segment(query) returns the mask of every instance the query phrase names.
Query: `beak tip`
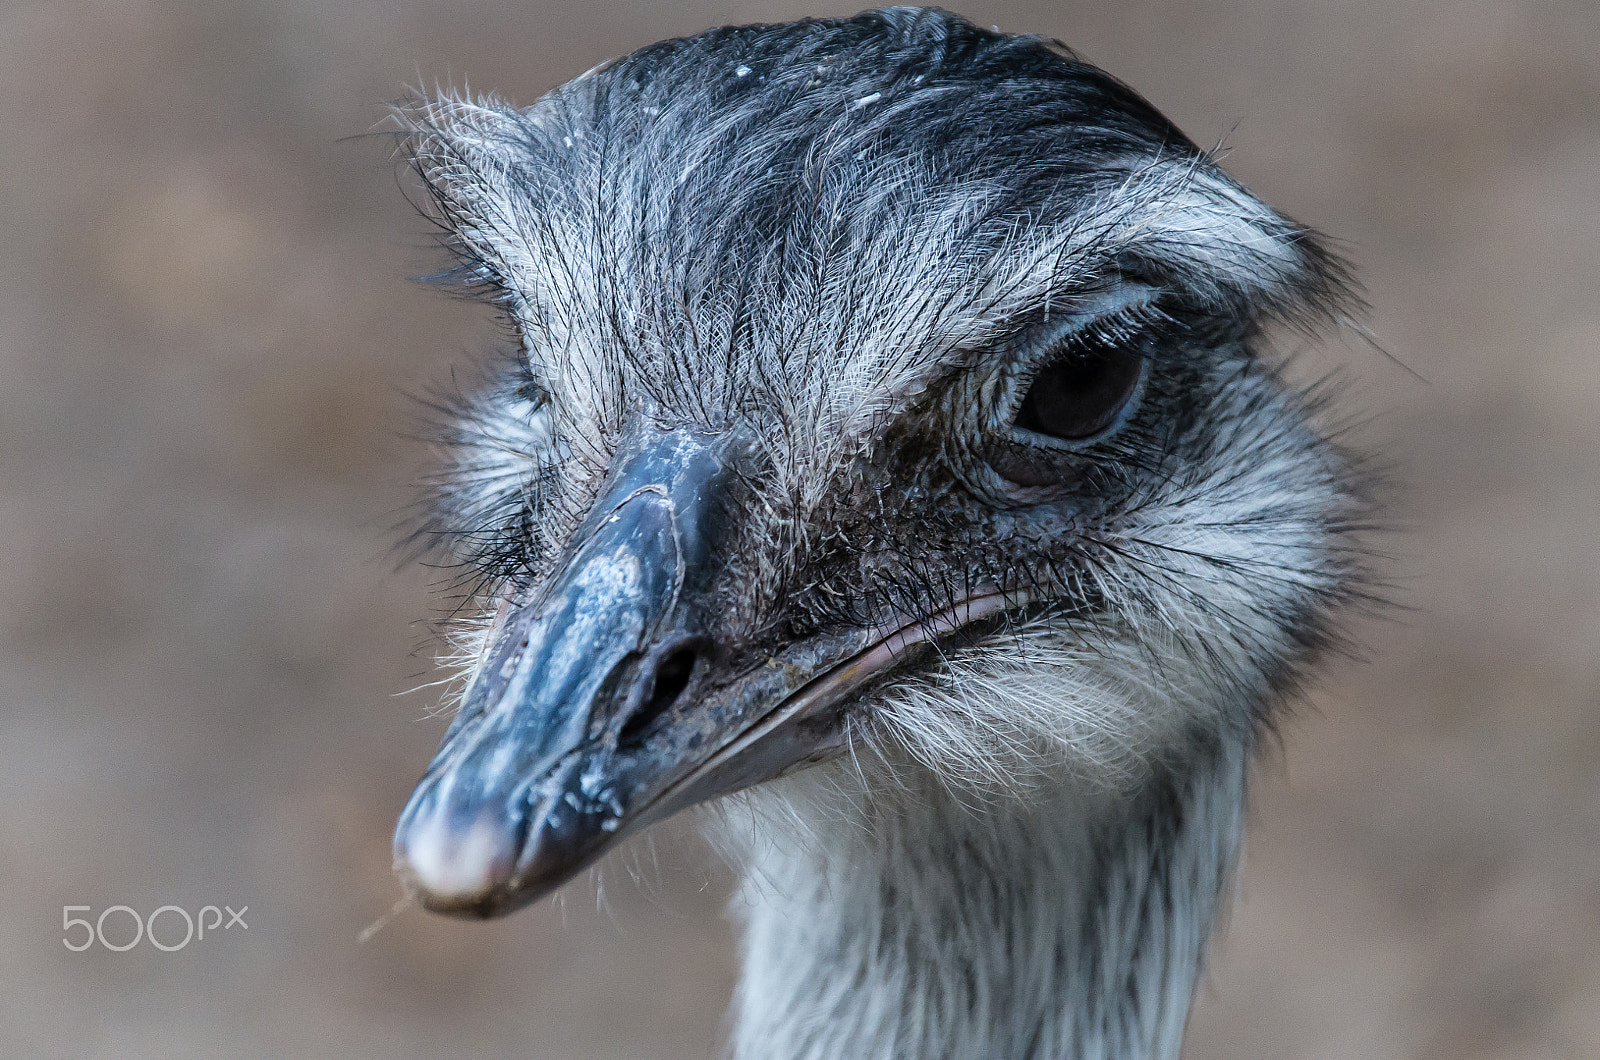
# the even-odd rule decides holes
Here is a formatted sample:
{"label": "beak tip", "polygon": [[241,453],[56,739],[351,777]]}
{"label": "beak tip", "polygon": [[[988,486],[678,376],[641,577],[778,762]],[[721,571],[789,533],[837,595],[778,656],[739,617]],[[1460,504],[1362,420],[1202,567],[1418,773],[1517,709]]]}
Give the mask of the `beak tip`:
{"label": "beak tip", "polygon": [[416,893],[426,907],[443,911],[472,910],[494,906],[513,880],[520,843],[515,823],[492,814],[481,815],[464,828],[452,824],[444,813],[436,812],[403,819],[394,840],[395,870],[410,891]]}

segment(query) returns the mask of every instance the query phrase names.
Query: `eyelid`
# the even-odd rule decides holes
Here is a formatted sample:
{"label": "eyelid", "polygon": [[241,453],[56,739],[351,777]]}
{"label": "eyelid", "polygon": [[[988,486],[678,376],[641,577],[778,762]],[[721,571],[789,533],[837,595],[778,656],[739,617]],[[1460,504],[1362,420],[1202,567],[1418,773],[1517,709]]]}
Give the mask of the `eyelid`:
{"label": "eyelid", "polygon": [[[1153,286],[1135,281],[1124,281],[1111,288],[1079,296],[1076,308],[1033,328],[1016,342],[1016,357],[1009,362],[995,411],[994,428],[1002,435],[1027,444],[1055,450],[1078,449],[1114,430],[1126,417],[1120,414],[1110,426],[1090,439],[1069,442],[1017,431],[1012,424],[1031,385],[1059,348],[1075,336],[1089,333],[1096,326],[1121,321],[1130,325],[1130,334],[1136,334],[1146,312],[1154,306],[1161,291]],[[1126,407],[1136,405],[1142,393],[1148,373],[1148,365],[1141,367],[1140,378]]]}
{"label": "eyelid", "polygon": [[1063,311],[1046,306],[1046,319],[1027,331],[1016,342],[1022,374],[1031,378],[1049,361],[1049,353],[1074,336],[1087,333],[1098,325],[1121,319],[1131,322],[1138,319],[1144,311],[1154,305],[1160,292],[1150,285],[1128,280],[1108,290],[1092,292],[1076,297],[1074,308]]}
{"label": "eyelid", "polygon": [[[1071,308],[1059,311],[1062,329],[1048,339],[1054,342],[1069,333],[1087,326],[1096,321],[1119,315],[1128,311],[1141,309],[1154,303],[1161,292],[1155,286],[1134,280],[1118,280],[1111,286],[1076,293],[1070,296]],[[1053,306],[1046,305],[1046,325],[1050,326]]]}

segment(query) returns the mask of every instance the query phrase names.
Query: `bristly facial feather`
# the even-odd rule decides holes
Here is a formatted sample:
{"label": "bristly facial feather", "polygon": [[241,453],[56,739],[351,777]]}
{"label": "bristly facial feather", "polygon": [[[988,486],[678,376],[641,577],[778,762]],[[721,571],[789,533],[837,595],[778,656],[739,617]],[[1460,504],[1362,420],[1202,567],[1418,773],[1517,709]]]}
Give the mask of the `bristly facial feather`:
{"label": "bristly facial feather", "polygon": [[[1255,349],[1270,320],[1313,326],[1349,297],[1344,270],[1309,231],[1260,204],[1131,90],[1047,40],[991,34],[938,13],[899,8],[846,20],[723,29],[654,46],[593,70],[526,109],[447,95],[408,103],[397,113],[464,282],[482,288],[511,321],[521,344],[511,372],[472,402],[453,431],[434,524],[494,600],[508,581],[532,581],[584,510],[631,411],[717,430],[748,422],[767,451],[766,473],[750,483],[746,545],[730,556],[728,620],[782,635],[904,612],[983,582],[1041,587],[1057,618],[1006,629],[1015,653],[980,644],[890,695],[857,729],[900,740],[921,760],[952,776],[1025,777],[1014,751],[1077,747],[1091,776],[1196,724],[1253,726],[1260,718],[1217,718],[1211,703],[1267,702],[1353,585],[1357,562],[1347,533],[1362,517],[1346,458],[1315,433],[1306,408]],[[1153,292],[1121,322],[1153,361],[1148,384],[1131,421],[1107,440],[1050,458],[1063,480],[1044,523],[1014,514],[1039,495],[995,472],[997,427],[1008,391],[1028,372],[1029,336],[1113,283],[1131,280]],[[1007,680],[1030,688],[1035,706],[1001,693]],[[1184,689],[1185,713],[1171,715],[1172,690]]]}
{"label": "bristly facial feather", "polygon": [[[443,93],[403,104],[396,118],[462,282],[492,300],[518,337],[496,379],[454,411],[425,540],[440,540],[485,611],[548,578],[634,421],[748,435],[758,451],[742,470],[733,542],[714,577],[719,619],[756,665],[804,638],[840,629],[878,629],[942,610],[987,585],[1015,595],[1018,605],[984,626],[926,645],[853,701],[843,722],[851,756],[738,797],[765,829],[736,828],[730,844],[755,879],[777,876],[767,914],[752,914],[738,1044],[741,1055],[811,1057],[864,1056],[1172,1056],[1210,923],[1234,853],[1246,764],[1259,734],[1363,584],[1363,473],[1325,424],[1324,395],[1287,386],[1266,346],[1271,325],[1316,329],[1355,301],[1345,268],[1313,233],[1257,200],[1137,94],[1052,41],[987,32],[945,12],[897,7],[856,17],[721,29],[652,46],[593,70],[526,108]],[[1082,437],[1060,442],[1022,429],[1032,387],[1066,356],[1133,358],[1124,408]],[[915,988],[914,946],[880,939],[893,906],[948,915],[944,937],[922,939],[970,977]],[[1014,870],[1017,902],[963,926],[963,903]],[[823,1020],[780,1015],[831,982],[880,986],[839,994]],[[794,932],[830,894],[840,903],[837,919]],[[480,665],[483,623],[466,636],[463,668]],[[1008,940],[1003,951],[974,954],[986,929]],[[1094,818],[1043,836],[1039,821]]]}

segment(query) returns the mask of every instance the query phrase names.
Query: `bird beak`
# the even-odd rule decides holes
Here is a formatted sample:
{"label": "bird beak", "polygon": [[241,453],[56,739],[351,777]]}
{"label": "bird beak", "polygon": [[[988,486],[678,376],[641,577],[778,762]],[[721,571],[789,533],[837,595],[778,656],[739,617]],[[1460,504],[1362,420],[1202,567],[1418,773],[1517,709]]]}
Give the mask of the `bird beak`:
{"label": "bird beak", "polygon": [[397,873],[431,910],[484,918],[510,912],[557,888],[629,833],[689,806],[748,787],[835,752],[842,743],[839,712],[852,693],[900,659],[907,649],[1002,608],[998,594],[970,598],[951,611],[886,630],[856,630],[810,638],[765,654],[730,642],[710,587],[723,569],[743,450],[736,436],[705,437],[682,430],[641,432],[623,449],[596,505],[573,537],[559,571],[534,593],[501,606],[484,655],[443,744],[400,818],[393,843]]}

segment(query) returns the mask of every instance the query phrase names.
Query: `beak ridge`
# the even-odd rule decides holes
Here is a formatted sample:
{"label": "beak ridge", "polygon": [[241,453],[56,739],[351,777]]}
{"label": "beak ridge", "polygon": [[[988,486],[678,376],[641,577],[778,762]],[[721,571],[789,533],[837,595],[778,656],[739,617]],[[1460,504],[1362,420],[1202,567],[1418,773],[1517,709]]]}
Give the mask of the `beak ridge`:
{"label": "beak ridge", "polygon": [[509,603],[441,749],[400,818],[393,843],[397,871],[433,907],[453,911],[493,913],[509,892],[521,890],[530,879],[564,869],[617,830],[625,806],[617,786],[607,782],[620,731],[655,681],[652,646],[698,620],[697,608],[683,606],[685,578],[705,573],[708,498],[725,475],[719,448],[684,431],[661,433],[635,448],[579,530],[560,573],[527,600]]}

